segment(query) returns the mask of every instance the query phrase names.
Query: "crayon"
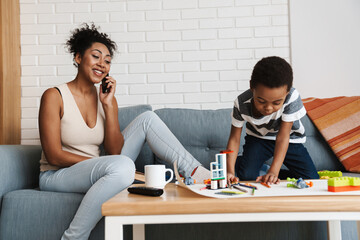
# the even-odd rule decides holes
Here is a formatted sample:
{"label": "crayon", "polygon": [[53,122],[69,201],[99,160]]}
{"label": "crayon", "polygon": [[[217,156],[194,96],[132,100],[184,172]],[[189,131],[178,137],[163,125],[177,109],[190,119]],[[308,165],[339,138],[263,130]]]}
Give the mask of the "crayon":
{"label": "crayon", "polygon": [[245,194],[243,192],[233,191],[228,191],[224,190],[220,192],[215,192],[215,194],[226,195],[230,195]]}
{"label": "crayon", "polygon": [[244,192],[245,193],[248,191],[244,189],[243,189],[236,185],[233,185],[231,186],[239,190],[240,191]]}
{"label": "crayon", "polygon": [[245,183],[245,185],[252,187],[256,189],[257,189],[257,187],[249,183]]}
{"label": "crayon", "polygon": [[261,182],[262,185],[268,187],[266,188],[271,188],[269,185],[263,182]]}
{"label": "crayon", "polygon": [[257,187],[247,183],[243,184],[242,183],[238,183],[239,186],[241,186],[253,189],[253,188],[256,189],[257,189]]}

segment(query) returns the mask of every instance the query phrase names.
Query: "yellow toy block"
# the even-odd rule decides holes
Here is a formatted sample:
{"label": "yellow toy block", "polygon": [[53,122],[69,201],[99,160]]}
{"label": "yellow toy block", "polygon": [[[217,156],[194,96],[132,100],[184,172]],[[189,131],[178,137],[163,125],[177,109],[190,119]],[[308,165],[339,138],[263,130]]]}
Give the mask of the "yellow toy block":
{"label": "yellow toy block", "polygon": [[336,187],[337,186],[356,186],[360,185],[360,178],[358,177],[339,177],[337,178],[332,178],[328,180],[328,186],[332,186]]}
{"label": "yellow toy block", "polygon": [[338,177],[342,177],[342,172],[340,171],[331,171],[325,170],[323,171],[318,171],[318,173],[320,177],[320,179],[329,178]]}
{"label": "yellow toy block", "polygon": [[328,191],[334,192],[351,191],[355,191],[360,190],[360,178],[358,177],[337,177],[339,178],[334,178],[328,179]]}

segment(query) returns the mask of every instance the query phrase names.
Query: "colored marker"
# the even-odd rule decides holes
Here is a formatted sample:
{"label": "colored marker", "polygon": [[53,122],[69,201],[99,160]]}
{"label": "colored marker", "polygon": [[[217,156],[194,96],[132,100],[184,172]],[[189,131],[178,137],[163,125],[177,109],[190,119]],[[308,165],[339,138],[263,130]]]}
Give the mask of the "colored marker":
{"label": "colored marker", "polygon": [[254,186],[250,186],[246,184],[244,184],[238,183],[239,186],[241,186],[253,189],[256,188]]}
{"label": "colored marker", "polygon": [[224,190],[220,192],[215,192],[215,194],[226,195],[232,195],[243,194],[243,192],[233,191],[228,191]]}
{"label": "colored marker", "polygon": [[252,196],[253,194],[254,196],[255,188],[253,188],[252,192]]}
{"label": "colored marker", "polygon": [[268,187],[266,188],[271,188],[269,185],[263,182],[261,182],[262,185]]}
{"label": "colored marker", "polygon": [[232,153],[233,153],[233,151],[228,149],[227,150],[223,150],[219,152],[225,154]]}
{"label": "colored marker", "polygon": [[249,183],[245,183],[245,185],[252,187],[256,189],[257,189],[257,187]]}
{"label": "colored marker", "polygon": [[247,190],[244,189],[239,187],[240,186],[234,185],[231,186],[239,190],[240,191],[241,191],[245,193],[247,193]]}

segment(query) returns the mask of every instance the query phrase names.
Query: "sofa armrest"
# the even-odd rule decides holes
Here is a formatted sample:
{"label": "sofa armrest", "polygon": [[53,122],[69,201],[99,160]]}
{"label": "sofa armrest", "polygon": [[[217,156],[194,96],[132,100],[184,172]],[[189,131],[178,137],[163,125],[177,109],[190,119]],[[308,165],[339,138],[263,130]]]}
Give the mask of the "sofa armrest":
{"label": "sofa armrest", "polygon": [[0,145],[0,203],[3,196],[8,192],[19,189],[34,188],[38,186],[39,172],[39,162],[41,155],[41,146],[19,145]]}

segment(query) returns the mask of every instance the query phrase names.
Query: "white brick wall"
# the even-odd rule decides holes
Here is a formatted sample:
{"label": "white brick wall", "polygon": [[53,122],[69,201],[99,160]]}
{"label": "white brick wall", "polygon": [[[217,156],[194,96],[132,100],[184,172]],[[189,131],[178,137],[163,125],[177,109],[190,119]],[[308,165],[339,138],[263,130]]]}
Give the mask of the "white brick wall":
{"label": "white brick wall", "polygon": [[151,104],[153,108],[172,107],[203,109],[231,108],[235,97],[248,88],[248,82],[254,64],[264,56],[276,55],[289,59],[288,4],[286,0],[152,0],[144,1],[124,0],[20,0],[22,85],[22,144],[39,144],[37,117],[41,94],[48,88],[72,80],[76,71],[72,64],[72,56],[65,51],[64,44],[72,29],[78,27],[79,23],[93,21],[117,43],[119,50],[113,61],[111,73],[118,81],[116,97],[120,106],[139,104]]}

